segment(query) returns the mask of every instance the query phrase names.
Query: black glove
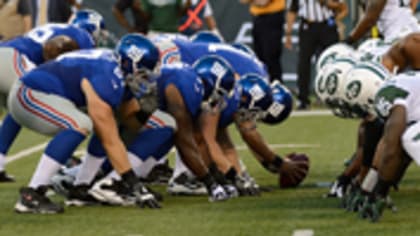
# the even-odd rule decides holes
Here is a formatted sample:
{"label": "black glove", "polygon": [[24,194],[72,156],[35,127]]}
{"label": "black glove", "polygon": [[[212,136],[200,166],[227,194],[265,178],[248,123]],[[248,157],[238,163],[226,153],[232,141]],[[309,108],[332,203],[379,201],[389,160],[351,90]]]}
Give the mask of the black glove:
{"label": "black glove", "polygon": [[136,198],[136,203],[139,207],[144,208],[146,207],[154,209],[161,208],[161,207],[154,195],[148,191],[148,189],[141,183],[139,182],[135,184],[132,189],[133,190],[133,194]]}
{"label": "black glove", "polygon": [[238,175],[238,176],[235,177],[234,185],[235,185],[238,191],[240,196],[256,196],[260,195],[260,193],[259,186],[254,184],[250,180]]}

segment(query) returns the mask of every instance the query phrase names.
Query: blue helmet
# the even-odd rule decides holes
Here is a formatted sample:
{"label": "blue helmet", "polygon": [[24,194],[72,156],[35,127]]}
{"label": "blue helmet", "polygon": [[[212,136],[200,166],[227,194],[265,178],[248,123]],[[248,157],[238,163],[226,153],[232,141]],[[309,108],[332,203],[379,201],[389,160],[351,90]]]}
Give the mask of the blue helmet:
{"label": "blue helmet", "polygon": [[278,81],[274,81],[271,85],[273,96],[273,102],[267,110],[266,116],[262,118],[262,122],[269,124],[278,124],[284,120],[288,118],[292,110],[293,99],[290,91]]}
{"label": "blue helmet", "polygon": [[156,66],[158,63],[160,54],[158,48],[148,39],[144,36],[140,34],[135,33],[131,33],[126,35],[121,38],[116,46],[115,51],[121,68],[125,75],[129,75],[134,74],[140,72],[145,72],[150,73],[154,71]]}
{"label": "blue helmet", "polygon": [[241,118],[246,120],[251,119],[259,119],[265,116],[266,110],[269,108],[273,101],[272,91],[269,84],[266,79],[256,74],[246,74],[241,77],[238,83],[241,89],[241,95],[239,107],[238,112]]}
{"label": "blue helmet", "polygon": [[89,9],[85,9],[81,10],[78,10],[74,15],[70,21],[69,23],[76,26],[77,27],[84,29],[90,33],[93,37],[95,40],[99,38],[102,30],[106,29],[105,28],[104,18],[97,11]]}
{"label": "blue helmet", "polygon": [[190,40],[195,43],[223,43],[224,41],[220,36],[210,31],[200,31],[191,36]]}
{"label": "blue helmet", "polygon": [[235,42],[236,43],[232,43],[231,46],[237,49],[246,53],[251,56],[255,57],[256,55],[254,51],[247,45],[243,43]]}
{"label": "blue helmet", "polygon": [[231,97],[233,93],[236,81],[235,80],[235,73],[232,67],[226,60],[219,56],[215,55],[208,55],[202,57],[196,61],[193,65],[193,67],[198,76],[202,79],[204,86],[204,100],[207,100],[209,104],[213,107],[215,105],[221,105],[219,104],[213,104],[223,102],[225,97]]}

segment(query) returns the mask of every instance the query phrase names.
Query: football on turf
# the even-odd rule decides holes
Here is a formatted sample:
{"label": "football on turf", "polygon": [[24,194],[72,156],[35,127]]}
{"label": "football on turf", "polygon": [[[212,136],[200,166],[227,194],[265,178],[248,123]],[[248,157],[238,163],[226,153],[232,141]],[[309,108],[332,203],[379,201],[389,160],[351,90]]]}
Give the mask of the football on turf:
{"label": "football on turf", "polygon": [[293,162],[303,162],[302,167],[303,171],[304,169],[305,174],[301,176],[301,178],[295,181],[292,180],[289,175],[280,173],[279,178],[279,184],[280,188],[288,188],[297,187],[305,178],[306,177],[309,170],[309,159],[307,155],[302,153],[293,153],[286,155],[286,157],[285,158]]}

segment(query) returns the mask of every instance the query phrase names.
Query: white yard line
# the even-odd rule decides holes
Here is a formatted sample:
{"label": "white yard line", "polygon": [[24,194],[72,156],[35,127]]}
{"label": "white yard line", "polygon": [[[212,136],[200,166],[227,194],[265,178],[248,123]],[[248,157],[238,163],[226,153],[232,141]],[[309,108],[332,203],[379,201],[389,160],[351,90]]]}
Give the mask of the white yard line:
{"label": "white yard line", "polygon": [[308,111],[294,111],[291,113],[291,117],[299,117],[316,116],[331,116],[334,114],[329,110],[310,110]]}
{"label": "white yard line", "polygon": [[38,152],[42,150],[46,147],[48,143],[46,142],[41,144],[40,144],[23,150],[17,153],[6,158],[6,164],[10,163],[15,161],[26,157],[34,153]]}
{"label": "white yard line", "polygon": [[314,231],[311,229],[304,229],[302,230],[296,230],[294,231],[292,236],[314,236]]}

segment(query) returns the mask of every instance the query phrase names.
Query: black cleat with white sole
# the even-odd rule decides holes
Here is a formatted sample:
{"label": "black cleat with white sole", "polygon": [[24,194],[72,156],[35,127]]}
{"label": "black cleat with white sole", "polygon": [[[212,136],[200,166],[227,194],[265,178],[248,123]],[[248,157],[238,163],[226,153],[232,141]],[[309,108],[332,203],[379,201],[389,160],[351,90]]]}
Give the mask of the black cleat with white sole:
{"label": "black cleat with white sole", "polygon": [[18,213],[23,213],[46,214],[55,214],[64,212],[64,208],[60,205],[53,202],[47,197],[45,195],[47,188],[45,187],[40,187],[37,189],[26,187],[20,188],[20,197],[18,201],[15,205],[15,211]]}

